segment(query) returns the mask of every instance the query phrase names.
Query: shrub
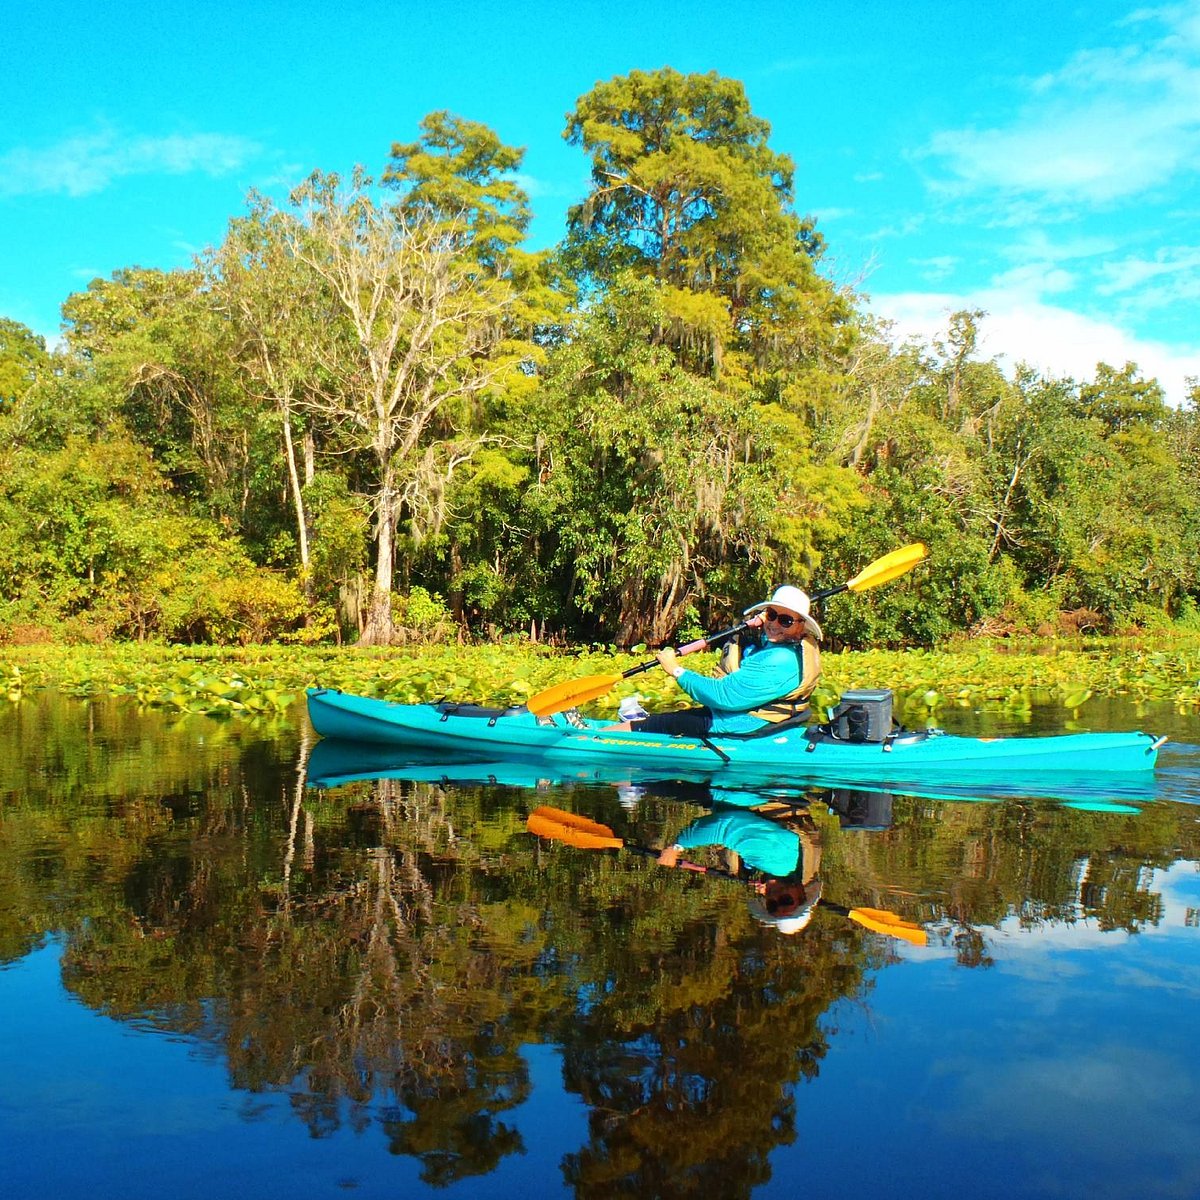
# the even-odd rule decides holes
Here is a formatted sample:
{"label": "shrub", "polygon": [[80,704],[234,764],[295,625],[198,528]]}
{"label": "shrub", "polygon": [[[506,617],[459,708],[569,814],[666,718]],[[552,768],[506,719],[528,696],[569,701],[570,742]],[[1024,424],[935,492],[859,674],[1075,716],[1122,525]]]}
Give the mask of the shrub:
{"label": "shrub", "polygon": [[1175,623],[1177,627],[1184,630],[1200,632],[1200,608],[1195,597],[1186,594],[1181,601]]}
{"label": "shrub", "polygon": [[443,640],[449,636],[454,624],[452,615],[446,607],[442,597],[419,585],[411,588],[407,596],[394,594],[392,598],[392,610],[394,623],[409,630],[427,640]]}

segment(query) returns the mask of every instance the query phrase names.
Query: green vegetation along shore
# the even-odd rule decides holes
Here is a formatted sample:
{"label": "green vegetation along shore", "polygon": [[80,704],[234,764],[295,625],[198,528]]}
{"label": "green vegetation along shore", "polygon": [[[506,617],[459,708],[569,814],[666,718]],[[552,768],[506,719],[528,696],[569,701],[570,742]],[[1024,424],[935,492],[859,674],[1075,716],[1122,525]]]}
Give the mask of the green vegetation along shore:
{"label": "green vegetation along shore", "polygon": [[[0,695],[15,703],[33,691],[50,688],[76,696],[123,696],[138,704],[182,711],[249,717],[284,713],[308,686],[326,686],[412,703],[442,698],[508,704],[570,677],[622,670],[646,658],[601,648],[564,652],[517,642],[486,645],[435,645],[386,650],[262,646],[231,648],[116,645],[81,648],[42,646],[0,649]],[[932,650],[835,652],[824,655],[825,673],[817,695],[818,706],[833,704],[839,692],[854,687],[891,687],[908,721],[934,717],[939,710],[956,704],[1022,711],[1042,702],[1077,711],[1094,695],[1169,702],[1186,709],[1200,708],[1200,638],[1122,642],[1111,639],[1019,646],[975,640]],[[682,695],[660,671],[651,671],[622,685],[589,707],[598,714],[613,712],[620,698],[637,691],[656,707],[682,703]],[[700,655],[695,664],[703,671],[713,656]]]}

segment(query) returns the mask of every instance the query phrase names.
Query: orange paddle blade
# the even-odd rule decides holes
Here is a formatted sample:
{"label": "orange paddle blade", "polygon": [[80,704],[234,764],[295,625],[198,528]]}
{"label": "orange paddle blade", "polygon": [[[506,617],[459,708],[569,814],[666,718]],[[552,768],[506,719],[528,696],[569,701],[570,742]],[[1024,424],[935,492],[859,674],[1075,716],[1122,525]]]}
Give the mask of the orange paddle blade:
{"label": "orange paddle blade", "polygon": [[906,573],[928,556],[927,547],[922,543],[913,543],[890,553],[871,563],[846,584],[847,589],[855,592],[886,583]]}
{"label": "orange paddle blade", "polygon": [[526,706],[536,717],[548,716],[600,697],[623,679],[621,674],[592,676],[566,681],[536,694],[526,701]]}
{"label": "orange paddle blade", "polygon": [[846,915],[851,919],[868,929],[904,940],[918,946],[927,946],[927,935],[924,929],[916,923],[907,921],[888,911],[868,908],[851,908]]}
{"label": "orange paddle blade", "polygon": [[595,849],[621,848],[625,845],[623,839],[616,837],[612,829],[582,816],[542,805],[527,817],[527,829],[538,836],[552,839],[582,848]]}

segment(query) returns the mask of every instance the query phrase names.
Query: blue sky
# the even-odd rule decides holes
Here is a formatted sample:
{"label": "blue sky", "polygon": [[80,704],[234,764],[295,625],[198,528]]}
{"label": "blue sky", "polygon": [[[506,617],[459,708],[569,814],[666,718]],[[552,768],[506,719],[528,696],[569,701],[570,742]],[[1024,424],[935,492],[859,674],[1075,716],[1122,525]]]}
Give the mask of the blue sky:
{"label": "blue sky", "polygon": [[534,201],[536,244],[558,240],[567,206],[586,192],[587,162],[561,139],[566,113],[595,82],[638,68],[713,71],[743,81],[755,113],[772,123],[772,145],[795,159],[797,209],[815,216],[828,241],[827,272],[866,291],[871,309],[905,331],[934,336],[956,307],[984,308],[984,353],[1053,373],[1089,378],[1097,361],[1135,361],[1178,401],[1200,360],[1200,0],[1154,7],[1099,0],[889,0],[692,3],[392,2],[191,3],[9,2],[0,37],[7,76],[0,111],[0,313],[53,338],[65,296],[124,266],[174,268],[220,238],[252,187],[279,196],[314,169],[347,171],[356,163],[381,171],[393,141],[414,139],[421,116],[441,107],[493,126],[506,142],[527,147],[523,179]]}

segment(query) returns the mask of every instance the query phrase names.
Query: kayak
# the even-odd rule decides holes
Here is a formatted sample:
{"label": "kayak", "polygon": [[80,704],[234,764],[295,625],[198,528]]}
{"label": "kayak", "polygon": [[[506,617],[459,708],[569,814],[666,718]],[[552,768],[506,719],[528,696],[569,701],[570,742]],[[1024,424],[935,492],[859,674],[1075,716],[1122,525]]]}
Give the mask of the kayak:
{"label": "kayak", "polygon": [[423,749],[323,738],[314,745],[305,765],[305,781],[308,787],[325,790],[376,780],[423,782],[443,787],[494,786],[545,793],[548,788],[607,785],[614,787],[623,804],[646,793],[709,806],[717,803],[747,807],[773,800],[819,800],[841,813],[843,809],[860,814],[850,823],[856,828],[887,828],[891,820],[865,819],[860,812],[890,811],[893,795],[950,802],[994,803],[1017,797],[1052,801],[1066,808],[1131,815],[1141,811],[1133,805],[1153,801],[1158,795],[1152,774],[1081,776],[1060,773],[1052,776],[1012,775],[965,785],[956,779],[920,783],[860,784],[767,771],[708,771],[624,766],[616,762],[566,763],[553,764],[538,756],[478,759]]}
{"label": "kayak", "polygon": [[1035,737],[983,738],[956,736],[936,730],[896,730],[879,742],[852,742],[817,726],[770,727],[755,735],[676,736],[612,729],[609,722],[560,713],[539,718],[520,705],[504,709],[449,702],[403,704],[316,687],[307,692],[309,718],[317,734],[342,741],[450,752],[457,757],[482,758],[534,756],[549,763],[615,763],[625,768],[697,770],[704,773],[764,773],[835,781],[896,782],[928,779],[1008,778],[1015,773],[1134,774],[1152,771],[1163,740],[1143,732],[1085,733]]}

